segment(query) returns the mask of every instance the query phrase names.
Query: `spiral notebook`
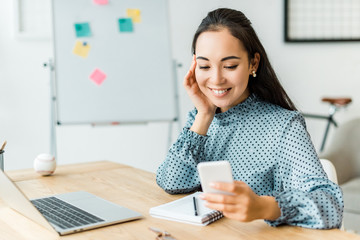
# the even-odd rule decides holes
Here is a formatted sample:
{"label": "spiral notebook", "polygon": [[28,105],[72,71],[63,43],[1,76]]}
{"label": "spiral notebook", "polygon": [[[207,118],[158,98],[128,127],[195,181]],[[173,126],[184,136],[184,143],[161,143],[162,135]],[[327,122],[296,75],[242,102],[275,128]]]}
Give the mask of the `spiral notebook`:
{"label": "spiral notebook", "polygon": [[[205,226],[223,217],[223,214],[219,211],[213,210],[205,207],[204,204],[206,202],[198,197],[202,192],[197,192],[183,198],[161,205],[151,208],[149,212],[151,216],[168,220],[186,223]],[[195,215],[195,211],[194,206],[193,197],[197,198],[196,199],[198,216]]]}

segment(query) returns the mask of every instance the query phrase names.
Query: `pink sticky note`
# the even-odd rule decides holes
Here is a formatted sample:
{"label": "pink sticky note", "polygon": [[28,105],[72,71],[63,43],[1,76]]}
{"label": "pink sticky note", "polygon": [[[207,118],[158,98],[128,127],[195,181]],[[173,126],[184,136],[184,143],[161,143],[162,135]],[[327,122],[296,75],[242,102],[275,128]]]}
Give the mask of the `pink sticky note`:
{"label": "pink sticky note", "polygon": [[106,77],[106,74],[101,71],[102,70],[96,69],[95,69],[90,76],[90,79],[96,84],[100,86],[102,84]]}
{"label": "pink sticky note", "polygon": [[108,4],[108,0],[93,0],[94,3],[98,5],[104,5]]}

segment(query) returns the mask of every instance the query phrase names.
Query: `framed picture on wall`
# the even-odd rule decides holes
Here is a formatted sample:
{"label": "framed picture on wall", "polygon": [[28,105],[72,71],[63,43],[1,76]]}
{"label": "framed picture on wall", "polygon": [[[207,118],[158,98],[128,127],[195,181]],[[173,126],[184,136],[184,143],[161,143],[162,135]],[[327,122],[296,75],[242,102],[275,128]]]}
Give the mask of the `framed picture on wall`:
{"label": "framed picture on wall", "polygon": [[285,19],[285,42],[316,42],[339,41],[360,41],[360,0],[284,0]]}
{"label": "framed picture on wall", "polygon": [[14,0],[14,35],[16,39],[33,40],[50,40],[52,35],[51,30],[52,23],[51,12],[51,0]]}

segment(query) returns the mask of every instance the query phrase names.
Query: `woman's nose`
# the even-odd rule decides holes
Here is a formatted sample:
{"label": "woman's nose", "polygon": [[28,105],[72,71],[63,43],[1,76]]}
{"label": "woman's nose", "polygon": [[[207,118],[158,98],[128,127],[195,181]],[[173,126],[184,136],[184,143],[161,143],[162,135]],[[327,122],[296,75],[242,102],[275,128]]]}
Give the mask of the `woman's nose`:
{"label": "woman's nose", "polygon": [[211,77],[211,82],[214,84],[221,84],[225,82],[225,78],[221,70],[214,70],[214,71]]}

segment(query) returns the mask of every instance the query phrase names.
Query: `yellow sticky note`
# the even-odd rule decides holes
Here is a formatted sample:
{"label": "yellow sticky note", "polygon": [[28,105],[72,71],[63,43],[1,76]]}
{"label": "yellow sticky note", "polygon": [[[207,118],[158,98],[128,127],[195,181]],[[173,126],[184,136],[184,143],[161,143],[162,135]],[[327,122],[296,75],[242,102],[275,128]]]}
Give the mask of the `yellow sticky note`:
{"label": "yellow sticky note", "polygon": [[133,18],[132,19],[134,23],[140,23],[141,21],[141,13],[139,9],[127,9],[127,17]]}
{"label": "yellow sticky note", "polygon": [[88,43],[80,41],[76,41],[73,51],[73,54],[80,56],[84,58],[87,58],[90,48],[90,45]]}

